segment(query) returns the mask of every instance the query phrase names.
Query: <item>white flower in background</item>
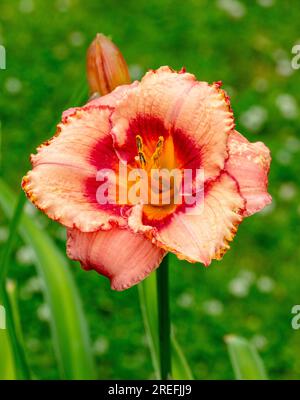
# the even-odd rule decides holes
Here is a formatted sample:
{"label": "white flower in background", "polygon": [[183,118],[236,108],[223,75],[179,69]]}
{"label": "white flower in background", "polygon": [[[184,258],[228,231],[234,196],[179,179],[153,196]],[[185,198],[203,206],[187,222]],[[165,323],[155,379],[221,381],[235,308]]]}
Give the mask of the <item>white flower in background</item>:
{"label": "white flower in background", "polygon": [[260,291],[263,293],[268,293],[272,291],[274,289],[275,283],[273,279],[267,276],[263,276],[259,277],[256,284],[259,291]]}
{"label": "white flower in background", "polygon": [[193,305],[194,301],[194,299],[192,295],[188,293],[183,293],[178,297],[177,302],[178,306],[182,308],[189,308]]}
{"label": "white flower in background", "polygon": [[221,301],[220,301],[216,299],[211,299],[203,302],[203,309],[206,314],[214,316],[218,316],[218,315],[222,314],[224,307]]}
{"label": "white flower in background", "polygon": [[255,279],[255,275],[254,272],[247,270],[241,270],[237,276],[229,282],[228,289],[231,294],[237,297],[241,298],[246,297],[249,293],[250,288],[253,283]]}
{"label": "white flower in background", "polygon": [[246,13],[246,8],[244,4],[237,0],[218,0],[217,2],[217,6],[221,9],[225,11],[228,15],[235,18],[239,18],[243,17]]}
{"label": "white flower in background", "polygon": [[4,85],[6,90],[11,94],[18,94],[22,89],[22,84],[20,80],[14,77],[11,77],[7,78]]}
{"label": "white flower in background", "polygon": [[32,248],[32,247],[24,245],[17,250],[16,255],[16,259],[19,264],[24,265],[31,265],[34,263],[35,259],[35,254]]}
{"label": "white flower in background", "polygon": [[229,292],[236,297],[240,297],[241,298],[246,297],[249,293],[249,284],[242,279],[240,278],[234,278],[234,279],[230,281],[228,288]]}
{"label": "white flower in background", "polygon": [[109,345],[107,338],[102,336],[97,338],[93,345],[93,351],[95,355],[99,355],[100,356],[104,354],[108,351]]}
{"label": "white flower in background", "polygon": [[44,303],[40,305],[37,310],[37,315],[40,320],[48,322],[50,321],[51,314],[49,306],[45,303]]}
{"label": "white flower in background", "polygon": [[290,59],[286,58],[284,59],[280,59],[277,61],[276,70],[277,73],[282,76],[288,76],[292,75],[294,71],[291,65],[291,63]]}
{"label": "white flower in background", "polygon": [[257,105],[252,105],[248,110],[241,114],[240,119],[241,124],[244,126],[248,129],[254,131],[258,131],[263,125],[266,121],[268,116],[267,110],[261,106]]}
{"label": "white flower in background", "polygon": [[274,5],[275,1],[273,0],[257,0],[257,2],[260,6],[268,8],[266,7],[270,7]]}
{"label": "white flower in background", "polygon": [[28,14],[32,13],[35,7],[34,8],[34,4],[33,0],[20,0],[19,4],[19,8],[20,12],[27,14]]}
{"label": "white flower in background", "polygon": [[297,118],[299,113],[298,106],[296,100],[292,95],[286,93],[284,94],[280,94],[276,99],[276,104],[279,110],[284,117],[288,119],[293,119]]}
{"label": "white flower in background", "polygon": [[285,201],[291,200],[295,197],[296,193],[296,189],[294,184],[292,183],[285,183],[281,185],[279,189],[279,197],[283,200],[287,200]]}
{"label": "white flower in background", "polygon": [[69,39],[72,46],[77,47],[82,46],[84,44],[85,38],[82,32],[77,31],[70,33]]}
{"label": "white flower in background", "polygon": [[265,336],[261,335],[254,335],[251,341],[252,344],[259,350],[261,350],[265,348],[268,342]]}

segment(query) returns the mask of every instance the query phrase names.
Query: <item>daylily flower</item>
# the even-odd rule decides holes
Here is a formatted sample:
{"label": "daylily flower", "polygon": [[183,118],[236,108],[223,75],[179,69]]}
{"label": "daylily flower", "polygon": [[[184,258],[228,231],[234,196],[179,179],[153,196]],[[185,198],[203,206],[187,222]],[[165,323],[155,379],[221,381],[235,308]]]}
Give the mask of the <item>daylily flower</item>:
{"label": "daylily flower", "polygon": [[[173,252],[180,258],[209,265],[213,259],[220,259],[228,249],[243,218],[257,212],[271,202],[271,197],[267,192],[270,152],[262,142],[252,143],[235,130],[233,114],[228,97],[219,83],[210,84],[197,81],[194,75],[182,71],[176,72],[168,67],[162,67],[148,72],[141,81],[119,87],[109,94],[94,100],[82,107],[73,108],[65,112],[56,134],[52,139],[38,148],[37,154],[31,157],[33,168],[23,180],[23,187],[30,200],[48,216],[68,228],[67,254],[71,259],[80,261],[84,269],[93,269],[109,278],[113,289],[122,290],[130,287],[143,279],[158,267],[166,252]],[[106,168],[116,171],[120,160],[131,168],[141,167],[149,174],[154,167],[203,169],[205,177],[203,202],[190,207],[185,205],[117,204],[102,205],[97,202],[96,194],[99,183],[96,179],[97,171]]]}

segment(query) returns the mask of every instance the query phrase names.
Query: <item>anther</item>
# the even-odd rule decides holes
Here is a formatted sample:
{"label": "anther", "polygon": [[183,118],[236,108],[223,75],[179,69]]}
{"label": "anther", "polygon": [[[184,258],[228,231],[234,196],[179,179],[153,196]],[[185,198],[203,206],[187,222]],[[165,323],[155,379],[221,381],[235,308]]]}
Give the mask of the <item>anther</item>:
{"label": "anther", "polygon": [[140,135],[136,135],[136,144],[138,151],[138,158],[140,163],[143,169],[145,167],[147,163],[146,160],[145,155],[143,151],[143,140],[141,136]]}
{"label": "anther", "polygon": [[140,163],[142,167],[146,166],[146,160],[143,152],[141,151],[139,151],[138,154]]}
{"label": "anther", "polygon": [[140,135],[136,135],[136,143],[138,151],[143,151],[143,140],[141,136]]}
{"label": "anther", "polygon": [[155,166],[159,166],[157,165],[162,152],[163,145],[164,141],[164,137],[162,136],[160,136],[156,146],[156,148],[151,158],[151,159],[155,165]]}

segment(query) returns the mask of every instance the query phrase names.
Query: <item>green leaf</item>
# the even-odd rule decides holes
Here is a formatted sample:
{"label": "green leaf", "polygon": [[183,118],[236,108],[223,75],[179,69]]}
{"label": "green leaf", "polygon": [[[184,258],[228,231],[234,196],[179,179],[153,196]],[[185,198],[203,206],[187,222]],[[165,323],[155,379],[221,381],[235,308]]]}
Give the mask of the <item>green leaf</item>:
{"label": "green leaf", "polygon": [[[24,241],[35,251],[37,269],[40,276],[43,280],[45,289],[45,297],[50,309],[50,321],[54,345],[59,365],[61,377],[65,379],[92,379],[95,377],[92,357],[89,340],[88,330],[81,303],[80,297],[66,259],[57,248],[55,244],[45,231],[41,230],[32,219],[25,214],[23,214],[19,228],[19,232]],[[15,199],[13,194],[4,182],[0,179],[0,206],[8,218],[11,218],[13,214]]]}
{"label": "green leaf", "polygon": [[0,352],[1,356],[0,369],[0,380],[13,380],[17,378],[16,371],[16,366],[11,340],[7,326],[6,319],[7,321],[7,310],[4,305],[4,301],[3,296],[0,296]]}
{"label": "green leaf", "polygon": [[227,345],[231,362],[235,375],[236,379],[241,380],[264,380],[268,379],[263,362],[259,355],[257,351],[251,343],[244,338],[233,335],[229,335],[225,337],[225,341]]}
{"label": "green leaf", "polygon": [[[9,280],[6,290],[2,291],[1,303],[5,304],[5,308],[4,306],[0,308],[0,313],[4,313],[0,317],[0,352],[1,356],[0,369],[0,380],[30,379],[30,376],[28,366],[25,359],[25,354],[23,354],[24,359],[22,361],[26,363],[25,365],[20,362],[20,351],[19,347],[22,347],[22,354],[24,351],[24,347],[20,321],[20,316],[17,302],[16,289],[16,283]],[[18,343],[17,348],[14,348],[14,338],[18,338]],[[9,327],[10,326],[15,330],[15,334],[13,338]],[[13,321],[9,319],[10,317],[14,320]]]}
{"label": "green leaf", "polygon": [[156,294],[156,276],[154,272],[150,276],[139,284],[138,287],[140,302],[144,324],[147,338],[149,346],[156,379],[157,378],[158,380],[160,375],[159,358],[158,325],[157,297]]}
{"label": "green leaf", "polygon": [[[141,282],[138,286],[141,307],[146,333],[150,349],[151,356],[155,374],[155,377],[158,379],[160,375],[159,360],[158,322],[157,292],[156,279],[156,274],[152,273],[148,278]],[[172,379],[192,380],[193,376],[183,353],[175,337],[174,329],[172,329],[171,338],[171,345],[172,375]]]}
{"label": "green leaf", "polygon": [[19,200],[13,213],[13,217],[10,222],[9,231],[9,235],[0,257],[0,303],[5,307],[6,313],[6,321],[7,329],[3,343],[0,342],[0,350],[2,350],[7,354],[8,354],[4,347],[10,346],[10,353],[12,354],[12,358],[11,362],[17,379],[30,379],[30,373],[25,354],[24,348],[21,341],[21,326],[16,327],[15,323],[18,319],[18,315],[14,315],[12,308],[11,301],[7,293],[5,282],[8,269],[10,256],[15,237],[25,201],[25,195],[19,197]]}
{"label": "green leaf", "polygon": [[0,350],[1,354],[0,371],[0,380],[16,380],[15,366],[13,354],[9,335],[7,329],[1,329],[0,327]]}
{"label": "green leaf", "polygon": [[179,344],[178,343],[174,333],[174,329],[173,328],[171,335],[172,357],[172,375],[174,379],[190,380],[194,380],[193,375],[191,370],[188,364],[184,354]]}

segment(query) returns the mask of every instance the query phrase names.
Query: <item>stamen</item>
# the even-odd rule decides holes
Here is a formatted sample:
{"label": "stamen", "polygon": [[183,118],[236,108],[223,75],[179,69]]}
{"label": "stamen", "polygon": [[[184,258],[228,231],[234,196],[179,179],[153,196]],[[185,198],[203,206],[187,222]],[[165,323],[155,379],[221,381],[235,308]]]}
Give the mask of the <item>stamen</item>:
{"label": "stamen", "polygon": [[147,163],[145,157],[144,153],[142,152],[138,152],[139,160],[142,167],[145,167]]}
{"label": "stamen", "polygon": [[143,140],[141,136],[140,135],[136,135],[136,143],[138,151],[138,156],[140,163],[143,169],[145,167],[147,163],[146,160],[145,155],[143,151]]}
{"label": "stamen", "polygon": [[140,135],[136,135],[136,143],[138,151],[143,151],[143,140],[141,136]]}
{"label": "stamen", "polygon": [[140,135],[136,135],[136,144],[138,152],[137,160],[139,161],[143,169],[144,168],[151,169],[152,167],[159,168],[159,162],[162,152],[164,141],[164,137],[159,135],[159,139],[156,145],[156,147],[154,153],[152,154],[150,162],[148,166],[147,165],[147,160],[144,151],[144,146],[142,137]]}
{"label": "stamen", "polygon": [[156,167],[159,167],[159,160],[162,152],[164,140],[164,137],[162,136],[160,136],[158,142],[156,146],[156,148],[151,158],[151,160]]}

